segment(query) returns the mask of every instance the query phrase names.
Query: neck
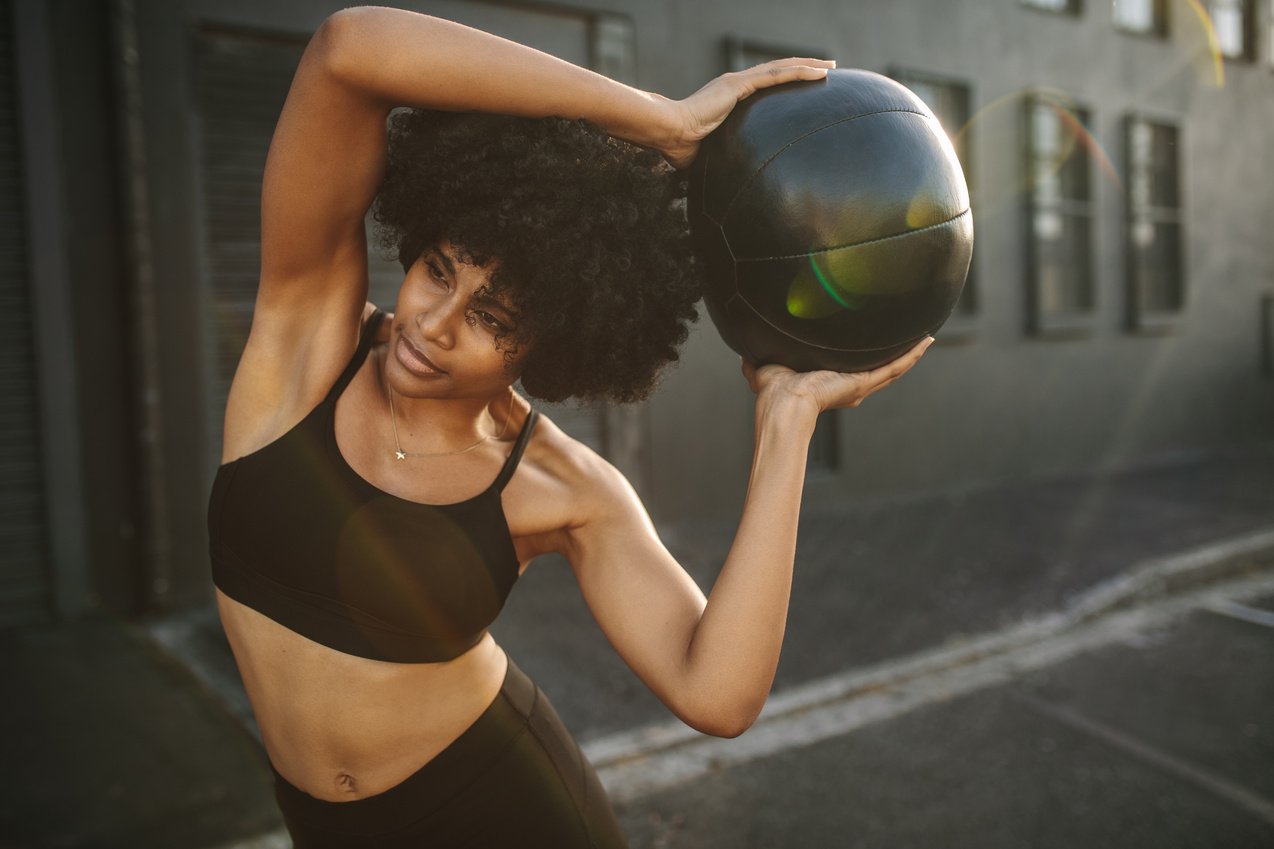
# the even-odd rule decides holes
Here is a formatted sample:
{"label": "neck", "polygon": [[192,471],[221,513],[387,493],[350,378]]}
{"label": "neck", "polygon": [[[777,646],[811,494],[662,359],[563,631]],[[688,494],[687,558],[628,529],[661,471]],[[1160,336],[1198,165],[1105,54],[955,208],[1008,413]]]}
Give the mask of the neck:
{"label": "neck", "polygon": [[[415,398],[401,394],[390,386],[381,370],[379,381],[386,404],[386,416],[392,416],[391,424],[396,426],[403,450],[414,453],[447,453],[468,448],[485,439],[510,439],[512,405],[511,401],[512,387],[496,395],[458,398]],[[389,403],[392,391],[392,411]]]}

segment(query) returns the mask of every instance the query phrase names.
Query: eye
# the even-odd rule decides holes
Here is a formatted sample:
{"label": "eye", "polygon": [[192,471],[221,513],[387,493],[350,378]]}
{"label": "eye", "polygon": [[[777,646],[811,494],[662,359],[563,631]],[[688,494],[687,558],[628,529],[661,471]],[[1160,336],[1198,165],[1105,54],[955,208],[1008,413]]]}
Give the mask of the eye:
{"label": "eye", "polygon": [[426,267],[430,277],[436,282],[444,286],[449,285],[446,275],[434,259],[428,259],[426,262]]}
{"label": "eye", "polygon": [[505,333],[510,329],[502,322],[492,314],[484,310],[474,310],[473,313],[484,326],[489,329],[501,333]]}

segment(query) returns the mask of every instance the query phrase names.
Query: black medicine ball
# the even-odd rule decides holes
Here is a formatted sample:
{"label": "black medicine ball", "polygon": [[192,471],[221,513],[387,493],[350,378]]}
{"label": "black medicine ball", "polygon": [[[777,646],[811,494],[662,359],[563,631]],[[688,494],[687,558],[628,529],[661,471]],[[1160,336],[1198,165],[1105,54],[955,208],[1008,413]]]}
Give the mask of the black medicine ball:
{"label": "black medicine ball", "polygon": [[887,77],[860,70],[831,70],[825,80],[792,83],[763,90],[743,100],[703,142],[690,173],[688,212],[697,258],[706,268],[705,302],[723,340],[738,353],[757,363],[780,363],[797,370],[863,371],[893,360],[945,322],[959,298],[972,256],[973,226],[966,183],[951,142],[929,108],[913,92]]}

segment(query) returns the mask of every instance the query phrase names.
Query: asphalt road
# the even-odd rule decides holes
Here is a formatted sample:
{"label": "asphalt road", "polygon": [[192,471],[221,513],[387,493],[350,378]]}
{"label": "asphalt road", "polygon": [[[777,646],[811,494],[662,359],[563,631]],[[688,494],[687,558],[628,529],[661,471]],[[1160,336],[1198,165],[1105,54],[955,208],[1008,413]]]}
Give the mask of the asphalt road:
{"label": "asphalt road", "polygon": [[[620,660],[594,623],[564,562],[544,559],[521,580],[493,632],[515,661],[541,685],[602,775],[634,847],[980,847],[1274,847],[1274,451],[1259,448],[1138,471],[872,504],[803,517],[788,630],[775,688],[760,722],[738,739],[706,738],[681,726]],[[0,674],[8,697],[0,701],[0,755],[8,767],[0,781],[0,848],[286,849],[266,767],[227,646],[211,609],[140,624],[105,615],[0,634]],[[670,546],[705,591],[710,589],[734,527],[727,523],[665,528]]]}

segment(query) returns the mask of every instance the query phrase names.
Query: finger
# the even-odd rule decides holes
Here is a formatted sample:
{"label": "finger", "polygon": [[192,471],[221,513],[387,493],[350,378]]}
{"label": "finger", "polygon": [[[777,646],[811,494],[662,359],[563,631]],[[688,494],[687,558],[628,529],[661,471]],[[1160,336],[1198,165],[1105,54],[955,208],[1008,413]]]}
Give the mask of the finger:
{"label": "finger", "polygon": [[920,358],[935,340],[930,335],[914,346],[906,353],[892,361],[863,375],[871,385],[882,379],[895,379],[908,371]]}
{"label": "finger", "polygon": [[836,60],[810,57],[787,57],[768,61],[751,67],[754,68],[764,68],[772,66],[799,65],[805,65],[819,67],[836,68]]}
{"label": "finger", "polygon": [[741,370],[750,388],[753,392],[757,391],[758,387],[757,383],[756,366],[747,359],[740,357],[741,366]]}
{"label": "finger", "polygon": [[783,66],[767,64],[742,72],[738,78],[741,85],[736,98],[741,100],[758,90],[795,81],[824,79],[829,71],[828,67],[814,67],[805,65]]}

